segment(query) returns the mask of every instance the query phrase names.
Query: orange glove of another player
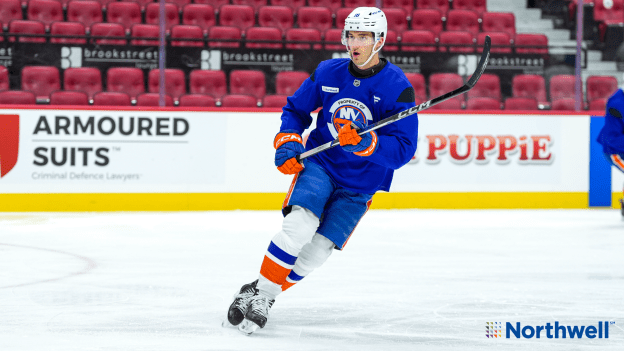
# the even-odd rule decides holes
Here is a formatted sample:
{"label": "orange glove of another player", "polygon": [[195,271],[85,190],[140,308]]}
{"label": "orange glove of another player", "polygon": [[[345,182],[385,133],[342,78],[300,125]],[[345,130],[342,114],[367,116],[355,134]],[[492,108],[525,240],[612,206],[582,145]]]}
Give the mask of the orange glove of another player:
{"label": "orange glove of another player", "polygon": [[[344,119],[336,119],[336,123],[343,126],[338,132],[338,137],[340,144],[346,152],[352,152],[356,155],[361,156],[370,156],[375,152],[378,145],[378,139],[376,133],[373,131],[359,136],[358,132],[366,127],[361,123],[357,121],[352,121]],[[356,125],[358,129],[354,129],[351,125],[352,123]]]}
{"label": "orange glove of another player", "polygon": [[303,170],[304,165],[296,160],[296,156],[304,152],[305,152],[301,136],[295,130],[286,130],[277,134],[274,140],[274,146],[276,150],[275,159],[275,164],[280,172],[287,174],[295,174]]}

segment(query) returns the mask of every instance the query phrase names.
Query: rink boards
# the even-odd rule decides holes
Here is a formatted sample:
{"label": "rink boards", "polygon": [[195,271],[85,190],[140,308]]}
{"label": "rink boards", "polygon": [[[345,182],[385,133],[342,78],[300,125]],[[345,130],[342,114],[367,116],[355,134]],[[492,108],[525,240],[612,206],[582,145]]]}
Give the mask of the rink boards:
{"label": "rink boards", "polygon": [[[274,150],[271,142],[280,125],[280,110],[242,109],[228,112],[218,109],[186,111],[180,108],[107,110],[43,109],[3,109],[0,116],[0,211],[127,211],[279,209],[292,179],[278,172],[273,165]],[[624,176],[611,170],[594,140],[604,118],[581,114],[565,114],[553,112],[538,114],[515,114],[503,112],[488,114],[463,111],[460,113],[431,112],[420,114],[418,150],[412,161],[396,172],[390,193],[378,193],[373,199],[373,208],[585,208],[593,206],[609,206],[620,197]]]}

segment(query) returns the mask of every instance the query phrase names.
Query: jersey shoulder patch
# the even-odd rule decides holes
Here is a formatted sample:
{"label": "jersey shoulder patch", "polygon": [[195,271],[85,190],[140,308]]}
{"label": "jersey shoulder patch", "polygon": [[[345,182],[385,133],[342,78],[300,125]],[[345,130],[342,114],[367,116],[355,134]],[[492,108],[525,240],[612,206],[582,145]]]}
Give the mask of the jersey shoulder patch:
{"label": "jersey shoulder patch", "polygon": [[411,103],[415,102],[415,95],[413,87],[409,87],[405,89],[404,89],[402,93],[398,97],[396,102],[403,103]]}

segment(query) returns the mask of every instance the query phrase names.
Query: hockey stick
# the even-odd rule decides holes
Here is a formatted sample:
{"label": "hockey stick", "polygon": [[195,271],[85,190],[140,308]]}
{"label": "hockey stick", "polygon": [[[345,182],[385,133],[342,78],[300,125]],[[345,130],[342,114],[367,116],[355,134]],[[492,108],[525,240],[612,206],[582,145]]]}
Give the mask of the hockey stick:
{"label": "hockey stick", "polygon": [[[479,62],[475,71],[468,81],[461,87],[455,90],[425,102],[406,110],[372,124],[362,131],[357,134],[362,135],[371,131],[375,130],[421,111],[462,94],[473,88],[483,73],[487,65],[490,53],[491,40],[489,36],[485,37],[484,48]],[[300,154],[295,158],[299,161],[339,145],[339,140],[336,139]]]}

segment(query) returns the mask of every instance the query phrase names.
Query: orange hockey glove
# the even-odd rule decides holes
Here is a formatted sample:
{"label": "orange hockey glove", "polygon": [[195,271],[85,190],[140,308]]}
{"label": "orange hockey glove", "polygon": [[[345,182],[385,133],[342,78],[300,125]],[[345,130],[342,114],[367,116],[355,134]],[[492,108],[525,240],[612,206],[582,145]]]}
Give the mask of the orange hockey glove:
{"label": "orange hockey glove", "polygon": [[275,164],[280,172],[287,174],[295,174],[303,170],[304,166],[303,164],[298,162],[295,157],[305,151],[301,137],[295,130],[286,130],[277,134],[274,140],[274,146],[276,150],[275,159]]}
{"label": "orange hockey glove", "polygon": [[[340,144],[346,152],[352,152],[356,155],[361,156],[370,156],[375,152],[378,145],[378,139],[376,133],[373,131],[359,136],[357,131],[364,129],[365,126],[361,123],[357,121],[351,121],[344,119],[336,119],[336,123],[343,126],[338,133],[338,137]],[[352,123],[358,128],[357,130],[352,127]]]}

